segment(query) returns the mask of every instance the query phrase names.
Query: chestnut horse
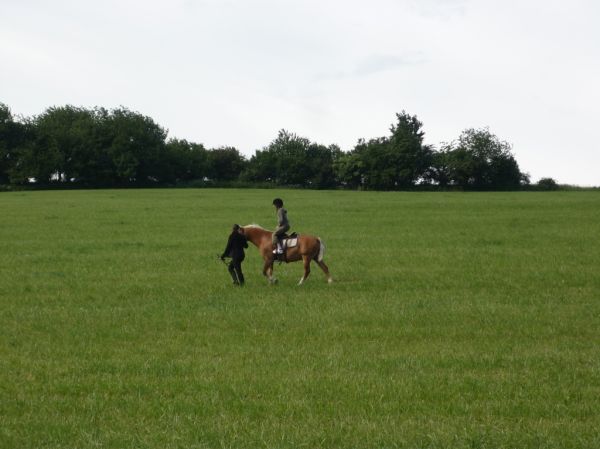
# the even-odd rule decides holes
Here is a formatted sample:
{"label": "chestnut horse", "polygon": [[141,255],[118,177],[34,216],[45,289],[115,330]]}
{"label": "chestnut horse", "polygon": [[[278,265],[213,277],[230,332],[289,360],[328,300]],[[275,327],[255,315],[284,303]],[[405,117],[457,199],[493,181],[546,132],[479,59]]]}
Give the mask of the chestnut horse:
{"label": "chestnut horse", "polygon": [[[286,262],[292,262],[303,260],[304,268],[304,274],[297,285],[302,285],[310,273],[310,263],[314,260],[323,271],[327,277],[329,284],[333,281],[327,266],[323,261],[325,246],[321,240],[317,237],[299,234],[296,246],[286,249]],[[264,260],[263,274],[267,277],[270,283],[274,283],[278,281],[273,275],[274,255],[272,251],[272,236],[273,232],[265,229],[257,225],[248,225],[241,228],[248,241],[256,246]]]}

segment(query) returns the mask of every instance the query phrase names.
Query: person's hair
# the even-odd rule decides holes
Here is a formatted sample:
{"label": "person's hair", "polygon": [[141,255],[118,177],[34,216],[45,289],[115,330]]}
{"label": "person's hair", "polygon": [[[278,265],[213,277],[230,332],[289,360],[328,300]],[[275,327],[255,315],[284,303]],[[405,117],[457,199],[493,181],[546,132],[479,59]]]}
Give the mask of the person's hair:
{"label": "person's hair", "polygon": [[236,232],[240,229],[240,226],[237,224],[234,224],[232,229],[235,233]]}
{"label": "person's hair", "polygon": [[272,204],[279,208],[283,207],[283,200],[280,198],[275,198]]}

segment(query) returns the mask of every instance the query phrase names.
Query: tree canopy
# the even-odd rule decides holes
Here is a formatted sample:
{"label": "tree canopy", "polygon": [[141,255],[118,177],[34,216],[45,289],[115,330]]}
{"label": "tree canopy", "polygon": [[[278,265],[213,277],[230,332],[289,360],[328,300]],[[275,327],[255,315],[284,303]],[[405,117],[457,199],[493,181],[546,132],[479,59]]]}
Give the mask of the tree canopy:
{"label": "tree canopy", "polygon": [[397,122],[390,127],[391,135],[377,138],[373,138],[368,141],[361,139],[352,151],[343,155],[337,165],[339,179],[344,183],[353,187],[362,186],[366,188],[380,190],[390,190],[408,188],[412,187],[421,182],[432,162],[433,149],[423,143],[424,135],[423,126],[416,116],[412,116],[404,111],[396,115]]}
{"label": "tree canopy", "polygon": [[326,146],[311,142],[308,138],[301,137],[285,130],[280,130],[276,139],[266,147],[259,151],[251,158],[243,175],[244,179],[265,183],[272,183],[276,185],[282,185],[321,188],[336,187],[336,182],[334,170],[334,162],[341,154],[341,150],[335,145]]}
{"label": "tree canopy", "polygon": [[345,188],[383,190],[395,190],[417,188],[454,188],[480,190],[503,189],[516,189],[529,182],[527,175],[521,172],[510,144],[500,139],[487,129],[467,129],[455,140],[442,145],[439,150],[424,143],[423,123],[416,116],[403,111],[396,115],[396,121],[390,125],[389,135],[359,140],[350,151],[344,152],[335,144],[325,145],[282,129],[275,139],[248,159],[236,148],[225,146],[208,150],[200,143],[168,137],[168,131],[149,117],[122,107],[110,110],[98,107],[92,109],[68,105],[49,108],[36,117],[15,117],[7,105],[0,103],[0,184],[75,185],[90,187],[135,185],[139,186],[158,185],[237,183],[310,188]]}

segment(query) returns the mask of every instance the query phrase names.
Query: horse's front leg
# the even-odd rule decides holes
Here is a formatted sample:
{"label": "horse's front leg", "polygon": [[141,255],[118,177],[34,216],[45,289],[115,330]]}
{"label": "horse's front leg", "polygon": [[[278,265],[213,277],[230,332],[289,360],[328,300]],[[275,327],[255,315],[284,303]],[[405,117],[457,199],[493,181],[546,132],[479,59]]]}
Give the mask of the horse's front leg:
{"label": "horse's front leg", "polygon": [[273,259],[268,257],[265,261],[263,270],[263,274],[268,280],[270,284],[276,283],[277,279],[273,276]]}

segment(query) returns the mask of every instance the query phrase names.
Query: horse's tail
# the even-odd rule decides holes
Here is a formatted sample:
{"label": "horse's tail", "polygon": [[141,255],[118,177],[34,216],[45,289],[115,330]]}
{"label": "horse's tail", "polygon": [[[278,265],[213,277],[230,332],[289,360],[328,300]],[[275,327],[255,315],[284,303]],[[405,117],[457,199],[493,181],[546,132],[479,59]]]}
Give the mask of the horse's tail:
{"label": "horse's tail", "polygon": [[318,238],[319,246],[319,251],[317,259],[319,263],[321,261],[322,263],[326,248],[324,243],[323,242],[320,238]]}

